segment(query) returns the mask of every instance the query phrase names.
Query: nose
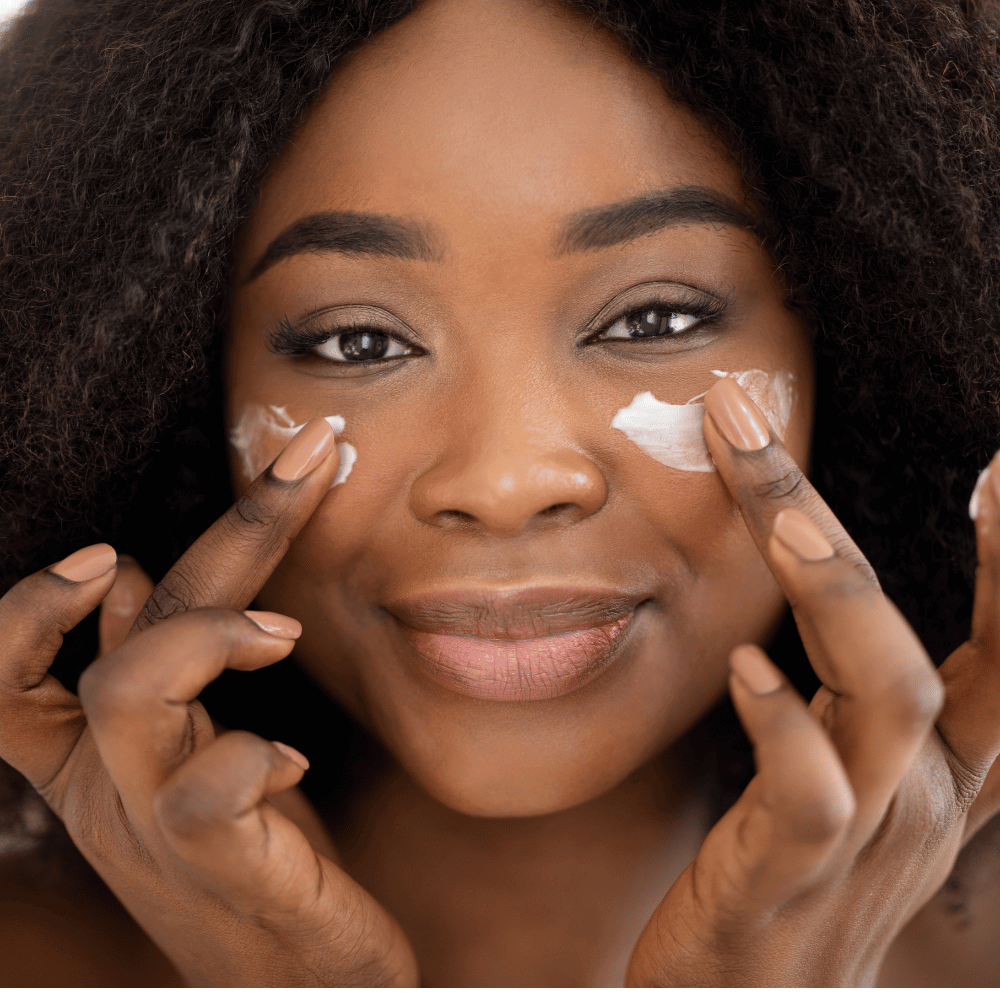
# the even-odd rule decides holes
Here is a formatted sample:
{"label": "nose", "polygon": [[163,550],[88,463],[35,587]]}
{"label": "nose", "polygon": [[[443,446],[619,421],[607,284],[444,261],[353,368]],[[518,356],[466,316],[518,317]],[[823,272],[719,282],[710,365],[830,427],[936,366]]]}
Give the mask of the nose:
{"label": "nose", "polygon": [[451,434],[452,443],[436,463],[419,476],[411,489],[411,508],[418,519],[435,526],[475,526],[496,537],[513,537],[548,526],[573,524],[599,511],[608,499],[608,484],[600,468],[588,456],[564,443],[540,440],[523,421],[510,414],[493,413],[480,421],[471,421]]}

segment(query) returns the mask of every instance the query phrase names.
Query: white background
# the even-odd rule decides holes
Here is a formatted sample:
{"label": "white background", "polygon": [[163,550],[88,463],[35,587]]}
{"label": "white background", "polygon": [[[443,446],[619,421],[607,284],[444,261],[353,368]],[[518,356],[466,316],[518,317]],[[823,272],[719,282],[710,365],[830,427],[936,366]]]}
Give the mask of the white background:
{"label": "white background", "polygon": [[0,0],[0,21],[4,20],[12,15],[24,5],[24,0]]}

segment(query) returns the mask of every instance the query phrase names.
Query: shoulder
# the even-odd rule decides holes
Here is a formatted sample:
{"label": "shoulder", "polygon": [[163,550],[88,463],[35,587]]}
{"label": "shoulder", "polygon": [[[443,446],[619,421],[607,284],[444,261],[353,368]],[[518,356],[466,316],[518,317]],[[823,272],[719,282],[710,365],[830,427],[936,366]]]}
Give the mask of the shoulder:
{"label": "shoulder", "polygon": [[1000,849],[1000,818],[998,814],[979,832],[960,854],[947,881],[904,930],[887,954],[877,985],[883,987],[1000,987]]}

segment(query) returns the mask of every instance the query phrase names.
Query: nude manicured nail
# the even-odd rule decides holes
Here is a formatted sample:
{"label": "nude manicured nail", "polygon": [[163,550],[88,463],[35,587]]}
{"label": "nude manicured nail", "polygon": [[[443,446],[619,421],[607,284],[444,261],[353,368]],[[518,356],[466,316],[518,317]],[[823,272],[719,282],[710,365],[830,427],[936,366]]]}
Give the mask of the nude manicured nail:
{"label": "nude manicured nail", "polygon": [[293,618],[275,613],[249,610],[243,613],[263,630],[277,637],[288,639],[296,639],[301,635],[302,629],[301,624]]}
{"label": "nude manicured nail", "polygon": [[321,416],[308,421],[283,450],[272,467],[272,473],[276,478],[286,481],[296,481],[302,479],[320,465],[335,446],[335,435],[329,423]]}
{"label": "nude manicured nail", "polygon": [[310,762],[302,753],[291,747],[278,741],[271,741],[275,748],[286,757],[294,762],[304,770],[310,769]]}
{"label": "nude manicured nail", "polygon": [[770,662],[762,651],[752,646],[737,647],[730,655],[730,666],[741,682],[756,696],[765,695],[777,690],[783,684],[783,678]]}
{"label": "nude manicured nail", "polygon": [[107,543],[98,543],[78,550],[51,567],[49,571],[71,582],[85,582],[96,578],[108,572],[117,562],[117,552]]}
{"label": "nude manicured nail", "polygon": [[817,561],[827,559],[834,555],[834,549],[828,540],[810,519],[804,513],[792,508],[786,508],[779,512],[773,523],[773,534],[804,561]]}
{"label": "nude manicured nail", "polygon": [[733,447],[743,451],[754,451],[766,447],[771,441],[765,418],[751,398],[734,379],[726,377],[719,379],[705,395],[703,404],[724,437]]}

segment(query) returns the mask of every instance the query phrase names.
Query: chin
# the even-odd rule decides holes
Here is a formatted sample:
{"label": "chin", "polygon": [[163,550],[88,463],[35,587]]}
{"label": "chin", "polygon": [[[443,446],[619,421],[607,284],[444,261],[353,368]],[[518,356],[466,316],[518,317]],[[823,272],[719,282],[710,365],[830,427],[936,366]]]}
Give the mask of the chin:
{"label": "chin", "polygon": [[553,814],[576,807],[600,797],[621,784],[633,769],[628,767],[621,773],[603,775],[601,781],[595,781],[593,775],[582,773],[552,772],[537,768],[528,775],[518,768],[491,767],[486,774],[473,774],[466,769],[457,773],[435,773],[431,782],[418,775],[413,776],[428,794],[447,808],[470,817],[498,819],[525,818]]}
{"label": "chin", "polygon": [[599,713],[583,719],[572,712],[560,712],[546,718],[540,713],[497,713],[501,718],[464,718],[460,724],[394,730],[386,741],[396,762],[425,792],[445,807],[468,816],[487,818],[513,818],[539,816],[561,812],[600,798],[626,781],[629,776],[662,753],[681,734],[685,720],[673,718],[649,727],[636,718],[629,729],[620,715]]}

